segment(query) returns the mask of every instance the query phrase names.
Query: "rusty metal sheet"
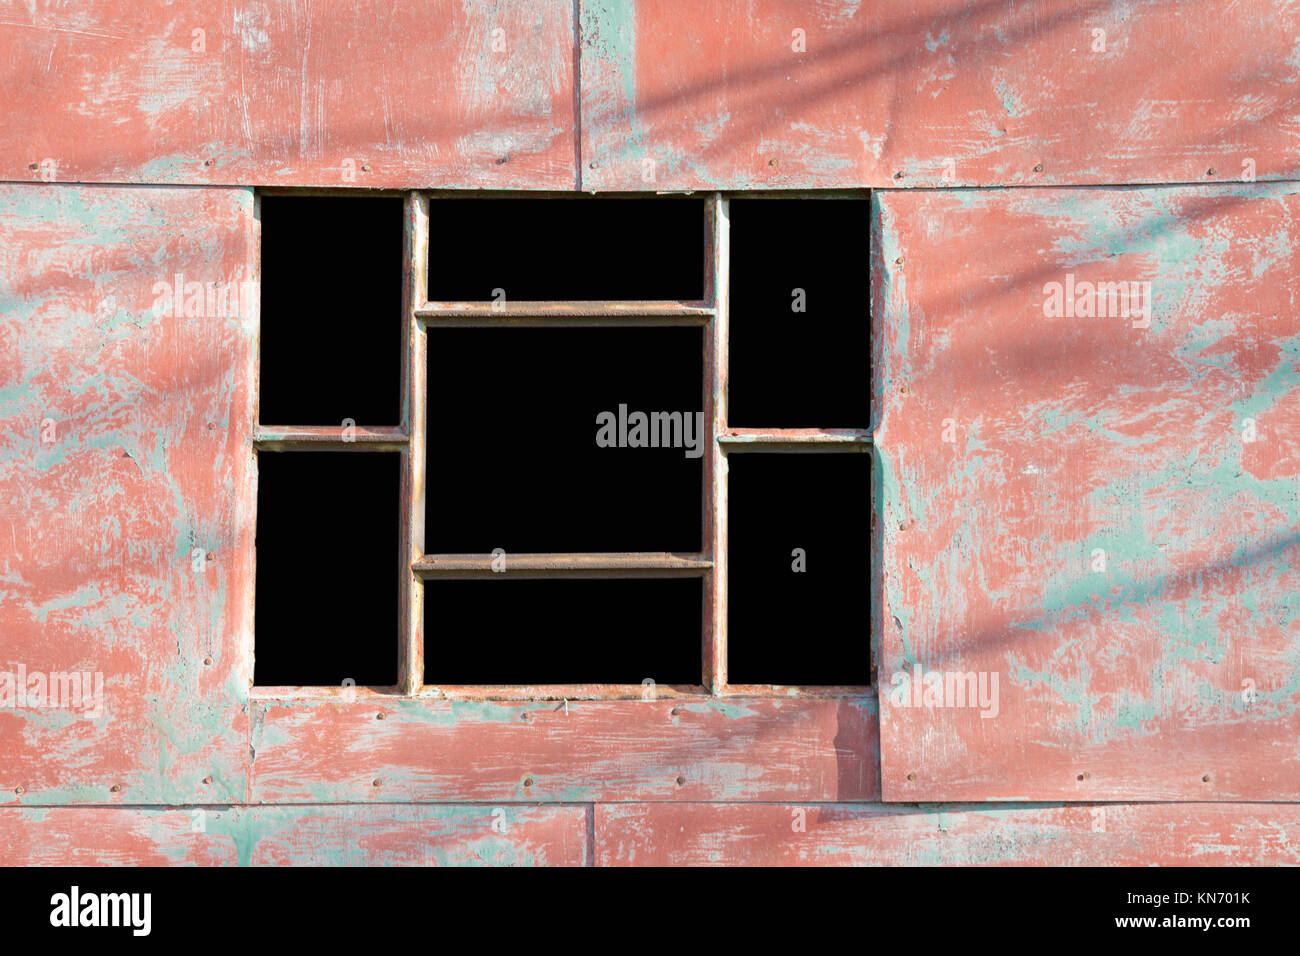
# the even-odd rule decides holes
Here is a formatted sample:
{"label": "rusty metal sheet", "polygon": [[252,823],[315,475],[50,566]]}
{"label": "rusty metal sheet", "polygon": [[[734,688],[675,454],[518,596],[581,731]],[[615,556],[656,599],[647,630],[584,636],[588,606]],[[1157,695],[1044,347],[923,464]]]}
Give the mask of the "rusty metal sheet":
{"label": "rusty metal sheet", "polygon": [[0,185],[0,801],[26,804],[179,803],[244,800],[247,782],[254,476],[250,449],[256,313],[253,200],[251,190],[46,185]]}
{"label": "rusty metal sheet", "polygon": [[877,606],[884,799],[890,801],[1013,800],[1295,800],[1300,794],[1300,285],[1297,254],[1300,184],[878,193],[874,277],[876,443],[882,589]]}
{"label": "rusty metal sheet", "polygon": [[96,808],[0,809],[0,858],[8,865],[117,865],[144,866],[177,865],[331,866],[450,865],[585,865],[588,860],[589,807],[408,805],[385,807],[349,806],[274,807]]}
{"label": "rusty metal sheet", "polygon": [[688,4],[666,0],[581,0],[582,185],[590,190],[1093,184],[1294,178],[1300,170],[1300,127],[1295,82],[1300,13],[1295,4],[1248,0],[1228,6],[1203,0],[1036,0],[1017,4],[939,0],[817,0],[709,0]]}
{"label": "rusty metal sheet", "polygon": [[765,866],[841,865],[922,866],[1014,865],[1019,866],[1267,866],[1300,864],[1300,851],[1286,835],[1300,825],[1300,808],[1294,805],[1208,804],[1107,804],[1046,806],[953,804],[933,806],[649,803],[595,806],[595,864],[599,866],[732,865]]}
{"label": "rusty metal sheet", "polygon": [[686,700],[498,702],[418,699],[344,702],[315,700],[259,701],[254,703],[252,801],[260,803],[478,801],[767,800],[864,801],[878,798],[877,715],[874,697],[834,699],[708,699]]}
{"label": "rusty metal sheet", "polygon": [[37,0],[7,7],[0,19],[0,97],[8,113],[0,133],[0,179],[28,181],[227,184],[350,187],[574,188],[576,122],[573,5],[569,0],[501,4],[485,0],[336,0],[304,5],[237,0],[218,3],[120,0],[83,5]]}

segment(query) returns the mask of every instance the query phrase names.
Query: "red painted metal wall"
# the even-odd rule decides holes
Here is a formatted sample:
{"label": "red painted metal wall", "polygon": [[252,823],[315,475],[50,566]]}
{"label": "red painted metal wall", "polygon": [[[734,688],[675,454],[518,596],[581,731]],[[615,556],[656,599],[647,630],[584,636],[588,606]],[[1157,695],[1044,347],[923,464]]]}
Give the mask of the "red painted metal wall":
{"label": "red painted metal wall", "polygon": [[[788,863],[1297,863],[1300,708],[1300,321],[1296,317],[1297,9],[1267,2],[667,2],[419,3],[37,3],[0,14],[0,438],[0,671],[102,674],[102,713],[0,706],[0,858],[3,862]],[[359,690],[353,700],[255,700],[251,696],[256,296],[235,314],[159,309],[157,285],[183,277],[230,291],[258,278],[253,186],[621,190],[871,188],[878,587],[871,622],[881,670],[879,698],[501,703],[399,699]],[[998,675],[998,710],[927,703],[925,673]]]}

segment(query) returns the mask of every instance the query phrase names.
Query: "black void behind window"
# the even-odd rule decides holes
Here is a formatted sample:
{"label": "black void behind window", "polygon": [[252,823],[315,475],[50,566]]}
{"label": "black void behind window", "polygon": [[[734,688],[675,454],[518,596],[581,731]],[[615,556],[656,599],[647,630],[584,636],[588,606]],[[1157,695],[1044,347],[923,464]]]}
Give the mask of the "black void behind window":
{"label": "black void behind window", "polygon": [[429,329],[425,545],[427,553],[551,552],[700,551],[702,543],[703,463],[710,437],[703,421],[703,331],[697,327],[681,327]]}
{"label": "black void behind window", "polygon": [[863,453],[745,453],[729,455],[728,501],[728,680],[735,684],[830,685],[866,685],[871,683],[869,554],[871,525],[871,456]]}
{"label": "black void behind window", "polygon": [[425,582],[425,681],[436,686],[463,684],[515,685],[593,683],[638,685],[649,679],[664,685],[699,686],[701,670],[699,628],[702,612],[702,581],[697,578],[639,579],[514,579],[508,570],[496,579]]}
{"label": "black void behind window", "polygon": [[399,421],[402,350],[403,206],[402,198],[261,196],[260,209],[262,243],[259,422],[271,425],[339,425],[347,419],[360,426],[394,426]]}
{"label": "black void behind window", "polygon": [[869,202],[853,199],[734,199],[729,204],[731,236],[728,417],[730,427],[771,428],[867,428],[869,423],[870,346],[869,329]]}
{"label": "black void behind window", "polygon": [[473,301],[612,300],[700,300],[704,293],[705,245],[704,201],[697,198],[436,199],[430,203],[429,301]]}
{"label": "black void behind window", "polygon": [[[399,455],[381,452],[286,452],[259,454],[255,629],[256,637],[255,683],[262,686],[323,685],[339,686],[348,678],[360,686],[395,686],[398,656]],[[318,577],[303,573],[309,563],[320,569]]]}

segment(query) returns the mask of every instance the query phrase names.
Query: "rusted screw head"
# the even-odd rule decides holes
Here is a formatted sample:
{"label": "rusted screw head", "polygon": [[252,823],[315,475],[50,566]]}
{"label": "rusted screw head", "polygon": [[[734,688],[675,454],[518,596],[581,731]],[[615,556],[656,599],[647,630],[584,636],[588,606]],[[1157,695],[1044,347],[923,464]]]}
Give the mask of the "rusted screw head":
{"label": "rusted screw head", "polygon": [[205,785],[211,785],[213,782],[213,776],[205,776],[201,782]]}
{"label": "rusted screw head", "polygon": [[906,779],[910,782],[916,781],[916,776],[915,772],[910,772],[906,775]]}
{"label": "rusted screw head", "polygon": [[895,265],[902,266],[904,263],[904,257],[899,257],[895,259]]}
{"label": "rusted screw head", "polygon": [[1206,774],[1201,778],[1203,782],[1208,783],[1212,780],[1210,774]]}
{"label": "rusted screw head", "polygon": [[1085,771],[1077,776],[1077,780],[1081,782],[1086,780],[1090,778],[1090,772]]}
{"label": "rusted screw head", "polygon": [[1212,176],[1216,175],[1216,170],[1212,167],[1207,170],[1207,176]]}
{"label": "rusted screw head", "polygon": [[532,787],[534,783],[533,778],[529,777],[526,777],[522,784],[527,788]]}
{"label": "rusted screw head", "polygon": [[14,788],[14,793],[17,795],[22,795],[25,791],[25,787],[20,785]]}
{"label": "rusted screw head", "polygon": [[900,180],[905,177],[903,171],[897,171],[894,175],[893,179]]}
{"label": "rusted screw head", "polygon": [[110,792],[116,793],[121,791],[121,787],[119,784],[115,784],[110,787]]}
{"label": "rusted screw head", "polygon": [[382,778],[375,778],[372,782],[372,786],[377,788],[382,786]]}
{"label": "rusted screw head", "polygon": [[203,663],[207,666],[211,666],[214,662],[212,657],[205,657]]}
{"label": "rusted screw head", "polygon": [[684,786],[686,779],[684,776],[679,774],[676,778],[676,785],[679,787]]}
{"label": "rusted screw head", "polygon": [[903,394],[908,394],[910,389],[905,385],[900,386],[900,392]]}
{"label": "rusted screw head", "polygon": [[371,168],[368,164],[363,164],[361,168],[363,172],[368,172],[372,169]]}
{"label": "rusted screw head", "polygon": [[1034,172],[1042,172],[1044,166],[1040,163],[1034,166],[1033,169]]}
{"label": "rusted screw head", "polygon": [[900,531],[906,531],[908,528],[908,523],[905,521],[901,521],[898,526]]}
{"label": "rusted screw head", "polygon": [[387,715],[383,712],[376,713],[376,720],[385,720]]}

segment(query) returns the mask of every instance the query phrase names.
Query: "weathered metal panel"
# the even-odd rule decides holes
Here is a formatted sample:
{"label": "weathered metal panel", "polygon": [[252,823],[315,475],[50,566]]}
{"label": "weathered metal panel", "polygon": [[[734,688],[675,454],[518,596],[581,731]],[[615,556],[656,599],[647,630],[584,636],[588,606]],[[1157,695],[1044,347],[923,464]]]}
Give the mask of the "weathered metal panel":
{"label": "weathered metal panel", "polygon": [[176,865],[440,865],[585,865],[588,860],[588,807],[412,806],[383,807],[347,806],[279,807],[195,807],[168,809],[100,808],[0,809],[0,860],[7,865]]}
{"label": "weathered metal panel", "polygon": [[783,866],[823,865],[940,866],[1001,865],[1034,866],[1263,866],[1300,864],[1300,851],[1291,837],[1300,823],[1300,808],[1294,805],[1202,804],[1131,804],[991,807],[954,804],[925,807],[900,807],[876,805],[710,804],[653,803],[595,806],[595,865],[738,865]]}
{"label": "weathered metal panel", "polygon": [[[874,623],[879,634],[883,796],[887,800],[1296,800],[1300,795],[1300,286],[1297,252],[1300,184],[1284,183],[1206,187],[879,193],[875,248],[876,422],[883,592]],[[969,706],[969,677],[974,675],[992,706]],[[926,672],[944,676],[943,693],[926,684]]]}
{"label": "weathered metal panel", "polygon": [[666,0],[581,0],[582,184],[592,189],[667,189],[1081,184],[1216,181],[1253,176],[1278,179],[1300,174],[1300,127],[1295,86],[1300,10],[1294,3],[1248,0],[1227,5],[1201,0],[1034,0],[1022,3],[957,3],[952,0],[817,0],[705,0],[688,4]]}
{"label": "weathered metal panel", "polygon": [[419,699],[345,702],[312,700],[254,702],[252,801],[262,803],[319,802],[726,800],[866,801],[878,798],[877,711],[873,697],[849,699],[768,699],[500,702]]}
{"label": "weathered metal panel", "polygon": [[9,6],[0,18],[0,100],[6,104],[6,121],[0,128],[0,180],[385,187],[574,188],[576,118],[573,4],[568,0],[505,4],[482,0],[333,0],[316,4],[134,0],[76,4],[38,0]]}
{"label": "weathered metal panel", "polygon": [[[0,185],[0,755],[0,801],[28,804],[167,803],[244,800],[247,783],[254,477],[250,449],[256,316],[253,198],[250,190],[37,185]],[[91,676],[84,688],[54,676],[75,672]]]}

